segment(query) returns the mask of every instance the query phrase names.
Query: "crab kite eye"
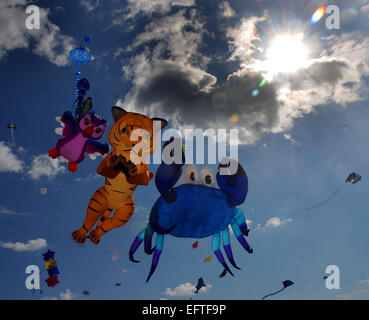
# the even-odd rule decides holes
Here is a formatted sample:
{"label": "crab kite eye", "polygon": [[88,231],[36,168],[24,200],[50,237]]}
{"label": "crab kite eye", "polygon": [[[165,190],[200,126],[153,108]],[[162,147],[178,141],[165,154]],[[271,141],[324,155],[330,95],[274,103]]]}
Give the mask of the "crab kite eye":
{"label": "crab kite eye", "polygon": [[196,166],[192,164],[190,164],[186,166],[186,170],[185,175],[186,183],[189,184],[198,184],[198,170]]}
{"label": "crab kite eye", "polygon": [[203,185],[210,187],[214,187],[215,185],[215,176],[213,172],[210,168],[206,167],[204,168],[202,168],[200,172],[200,180]]}

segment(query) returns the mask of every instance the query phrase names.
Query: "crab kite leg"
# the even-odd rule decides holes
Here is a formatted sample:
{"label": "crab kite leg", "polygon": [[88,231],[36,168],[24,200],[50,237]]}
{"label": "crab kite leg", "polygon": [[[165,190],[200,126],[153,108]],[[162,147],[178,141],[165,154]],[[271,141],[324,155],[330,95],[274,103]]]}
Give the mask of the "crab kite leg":
{"label": "crab kite leg", "polygon": [[236,212],[234,216],[234,218],[236,221],[236,222],[240,228],[241,232],[246,236],[248,236],[249,230],[247,226],[246,220],[242,211],[238,208],[235,208]]}
{"label": "crab kite leg", "polygon": [[149,254],[150,255],[154,252],[155,248],[155,247],[153,248],[151,247],[152,243],[152,239],[154,232],[150,226],[147,226],[146,231],[145,229],[144,242],[144,249],[145,253]]}
{"label": "crab kite leg", "polygon": [[233,267],[240,270],[240,269],[235,263],[232,251],[230,241],[230,235],[228,227],[222,233],[222,241],[224,250],[227,256]]}
{"label": "crab kite leg", "polygon": [[134,254],[137,250],[143,241],[146,229],[146,228],[141,232],[140,232],[138,236],[137,235],[134,241],[131,246],[129,253],[129,257],[130,261],[137,263],[140,261],[134,259]]}
{"label": "crab kite leg", "polygon": [[158,264],[163,247],[164,239],[164,235],[162,234],[157,234],[156,237],[155,248],[151,267],[150,272],[147,278],[146,282],[148,282],[153,274]]}
{"label": "crab kite leg", "polygon": [[226,263],[223,255],[220,250],[220,246],[221,236],[220,232],[216,234],[215,234],[212,239],[212,249],[216,256],[219,262],[223,265],[224,269],[230,273],[233,277],[233,274],[230,269]]}
{"label": "crab kite leg", "polygon": [[252,252],[253,254],[253,249],[250,247],[243,235],[235,219],[233,219],[232,222],[231,226],[234,233],[237,239],[244,249],[251,254]]}

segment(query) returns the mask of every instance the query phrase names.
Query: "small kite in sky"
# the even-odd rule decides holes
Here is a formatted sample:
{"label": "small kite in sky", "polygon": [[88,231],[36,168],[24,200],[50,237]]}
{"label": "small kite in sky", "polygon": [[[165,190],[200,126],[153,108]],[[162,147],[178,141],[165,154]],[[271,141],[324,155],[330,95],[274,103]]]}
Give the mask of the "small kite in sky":
{"label": "small kite in sky", "polygon": [[198,282],[196,286],[196,290],[197,291],[193,292],[197,294],[199,290],[203,287],[207,287],[206,286],[202,277],[201,276],[198,280]]}
{"label": "small kite in sky", "polygon": [[15,145],[14,134],[13,130],[16,129],[16,125],[13,123],[9,123],[7,127],[9,128],[11,132],[12,140],[13,145]]}
{"label": "small kite in sky", "polygon": [[206,263],[204,262],[208,262],[212,260],[212,256],[209,256],[205,258],[203,262]]}
{"label": "small kite in sky", "polygon": [[346,179],[345,183],[346,182],[349,182],[353,184],[355,184],[361,180],[363,178],[360,175],[354,172],[350,173]]}
{"label": "small kite in sky", "polygon": [[90,295],[90,292],[87,290],[85,290],[81,293],[84,295]]}
{"label": "small kite in sky", "polygon": [[55,252],[48,250],[47,252],[43,254],[43,258],[45,262],[45,267],[48,272],[49,278],[44,281],[47,283],[48,287],[53,287],[60,282],[57,275],[60,273],[57,267],[57,260],[54,260],[55,256]]}
{"label": "small kite in sky", "polygon": [[49,276],[55,276],[59,274],[60,273],[57,267],[55,266],[53,267],[52,267],[48,269],[47,269]]}
{"label": "small kite in sky", "polygon": [[57,265],[57,260],[55,260],[49,259],[51,260],[45,261],[45,266],[46,270],[50,269],[50,268],[58,266]]}
{"label": "small kite in sky", "polygon": [[43,257],[44,261],[47,261],[51,259],[54,259],[55,254],[56,253],[50,250],[47,251],[47,252],[43,254]]}
{"label": "small kite in sky", "polygon": [[50,287],[55,287],[55,285],[59,283],[58,277],[56,276],[53,276],[49,277],[49,278],[45,280],[49,288]]}
{"label": "small kite in sky", "polygon": [[[81,73],[80,68],[81,70],[81,65],[85,64],[91,61],[92,60],[92,56],[88,49],[83,46],[82,46],[74,48],[70,51],[69,56],[77,65],[77,68],[75,76],[75,102],[74,107],[77,107],[80,102],[81,102],[79,98],[80,92],[81,87],[78,85],[82,82],[80,82]],[[86,44],[91,42],[91,39],[89,35],[85,36],[85,40]],[[87,89],[86,92],[89,88],[89,85]],[[81,79],[84,80],[86,79]]]}
{"label": "small kite in sky", "polygon": [[192,245],[193,250],[194,249],[197,248],[199,244],[198,241],[195,241]]}
{"label": "small kite in sky", "polygon": [[[104,155],[109,151],[109,147],[106,143],[104,144],[97,142],[103,135],[106,129],[106,120],[101,118],[93,110],[80,115],[76,120],[70,111],[66,111],[60,119],[63,127],[61,134],[65,137],[58,140],[56,147],[48,151],[48,154],[53,160],[61,156],[69,162],[68,169],[69,171],[74,172],[78,170],[78,164],[85,159],[85,154],[93,154],[97,153]],[[92,99],[89,98],[84,102],[83,107],[89,110],[92,108]]]}
{"label": "small kite in sky", "polygon": [[294,282],[290,280],[286,280],[282,282],[283,284],[283,288],[279,290],[269,294],[263,297],[262,300],[266,299],[265,298],[279,293],[288,287],[294,284]]}
{"label": "small kite in sky", "polygon": [[118,282],[114,284],[116,285],[115,286],[119,287],[122,286],[122,283]]}

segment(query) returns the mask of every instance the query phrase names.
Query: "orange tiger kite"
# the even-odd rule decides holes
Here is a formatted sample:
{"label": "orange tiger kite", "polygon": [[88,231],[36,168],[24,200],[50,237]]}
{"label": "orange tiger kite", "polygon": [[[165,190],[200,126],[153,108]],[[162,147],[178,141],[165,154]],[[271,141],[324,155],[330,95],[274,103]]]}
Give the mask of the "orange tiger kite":
{"label": "orange tiger kite", "polygon": [[[87,214],[84,222],[81,228],[72,233],[73,239],[79,243],[84,243],[87,237],[87,233],[91,230],[98,220],[100,219],[96,228],[89,233],[89,238],[92,243],[98,244],[102,235],[113,229],[121,227],[127,223],[134,211],[134,203],[133,194],[138,185],[148,185],[150,178],[147,164],[141,162],[137,165],[132,161],[131,156],[135,151],[135,147],[139,142],[144,146],[141,150],[140,157],[144,151],[146,155],[154,153],[157,143],[156,133],[154,129],[154,121],[160,123],[162,130],[168,123],[166,120],[158,118],[151,118],[137,113],[127,112],[123,109],[118,107],[112,107],[112,114],[115,122],[109,133],[108,140],[114,151],[107,155],[97,168],[97,173],[105,177],[105,185],[97,190],[92,197],[88,205]],[[137,141],[132,141],[131,136],[132,132],[139,137]],[[115,213],[111,216],[114,209]]]}

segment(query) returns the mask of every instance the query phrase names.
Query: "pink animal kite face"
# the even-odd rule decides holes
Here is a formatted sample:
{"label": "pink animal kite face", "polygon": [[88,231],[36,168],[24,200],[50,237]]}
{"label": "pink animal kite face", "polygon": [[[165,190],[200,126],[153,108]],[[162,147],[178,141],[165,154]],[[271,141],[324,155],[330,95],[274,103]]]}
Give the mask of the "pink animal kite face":
{"label": "pink animal kite face", "polygon": [[87,113],[79,120],[78,125],[84,136],[89,138],[92,139],[97,140],[101,138],[104,133],[106,129],[106,121],[98,116],[94,113]]}

